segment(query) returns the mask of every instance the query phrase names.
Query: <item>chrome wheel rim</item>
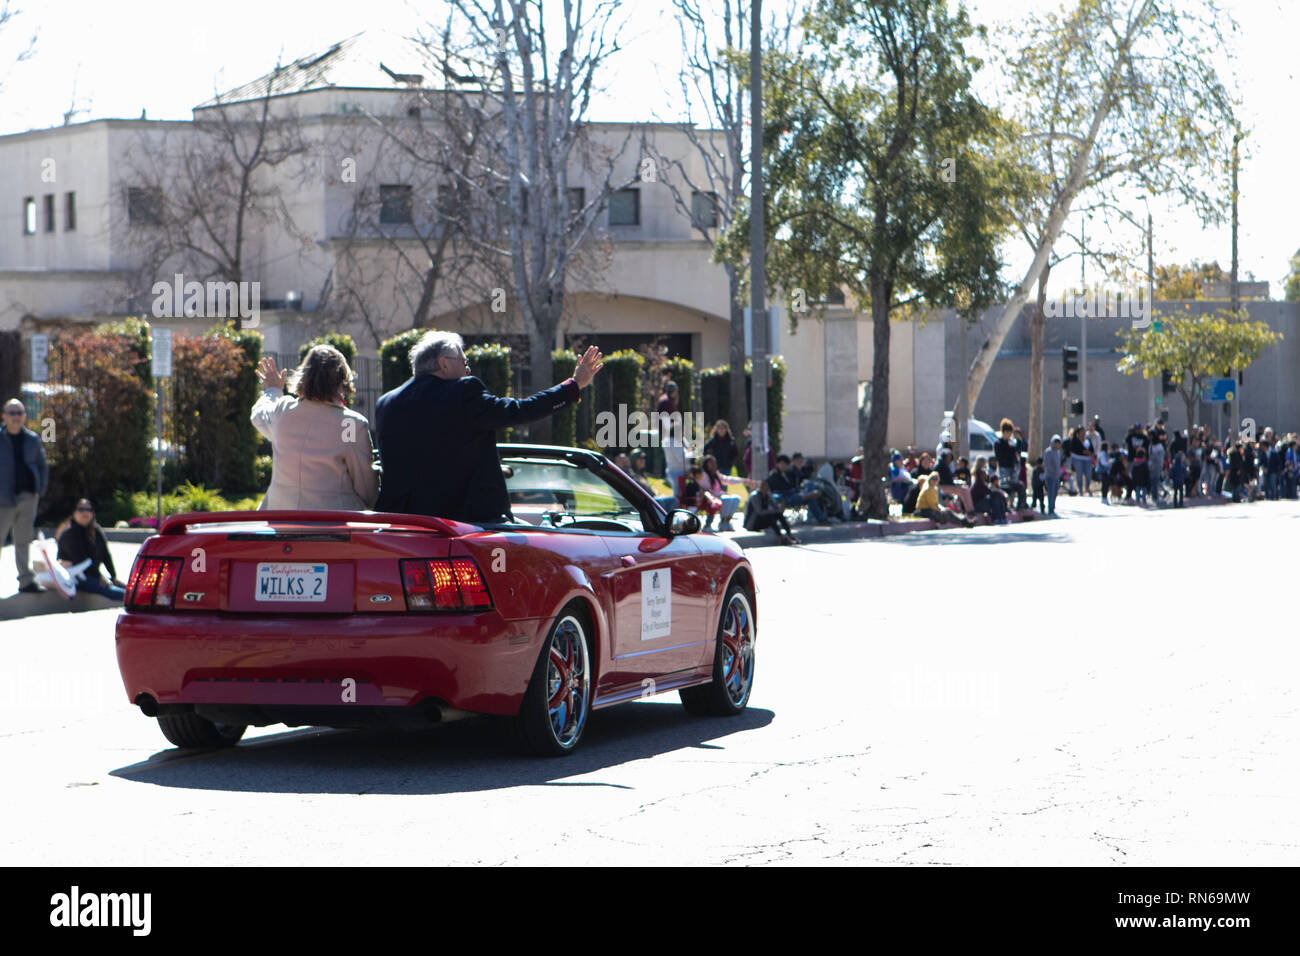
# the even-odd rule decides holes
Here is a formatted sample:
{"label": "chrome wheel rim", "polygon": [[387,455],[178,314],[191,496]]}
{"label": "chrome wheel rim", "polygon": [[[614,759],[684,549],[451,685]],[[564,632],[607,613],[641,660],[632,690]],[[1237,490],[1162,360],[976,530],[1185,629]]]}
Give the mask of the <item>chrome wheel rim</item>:
{"label": "chrome wheel rim", "polygon": [[583,628],[576,618],[567,615],[557,626],[551,637],[548,649],[547,682],[547,706],[550,728],[556,742],[563,747],[571,746],[577,739],[583,729],[589,706],[590,672],[587,645]]}
{"label": "chrome wheel rim", "polygon": [[745,595],[739,592],[734,594],[725,609],[721,627],[721,660],[722,682],[732,703],[738,706],[747,699],[752,684],[754,664],[754,624],[751,608]]}

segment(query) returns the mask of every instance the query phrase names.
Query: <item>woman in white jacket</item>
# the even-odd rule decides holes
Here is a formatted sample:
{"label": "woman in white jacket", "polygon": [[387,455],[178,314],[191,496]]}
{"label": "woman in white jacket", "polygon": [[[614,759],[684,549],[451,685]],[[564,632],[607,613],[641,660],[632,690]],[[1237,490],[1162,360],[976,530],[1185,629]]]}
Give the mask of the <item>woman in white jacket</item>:
{"label": "woman in white jacket", "polygon": [[273,454],[271,484],[259,507],[266,510],[364,510],[373,507],[378,495],[378,476],[373,466],[372,444],[367,419],[345,405],[353,393],[353,373],[342,354],[329,345],[314,346],[297,369],[288,373],[278,370],[274,358],[263,357],[257,371],[264,389],[252,409],[251,420],[258,431],[272,442]]}

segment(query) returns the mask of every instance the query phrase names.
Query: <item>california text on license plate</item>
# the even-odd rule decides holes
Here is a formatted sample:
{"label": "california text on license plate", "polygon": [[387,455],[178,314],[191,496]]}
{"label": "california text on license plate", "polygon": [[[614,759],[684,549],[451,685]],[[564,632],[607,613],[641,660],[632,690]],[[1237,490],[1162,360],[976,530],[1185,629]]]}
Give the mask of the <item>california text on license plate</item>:
{"label": "california text on license plate", "polygon": [[324,564],[292,563],[259,563],[256,570],[255,597],[256,601],[299,602],[322,602],[326,601],[328,566]]}

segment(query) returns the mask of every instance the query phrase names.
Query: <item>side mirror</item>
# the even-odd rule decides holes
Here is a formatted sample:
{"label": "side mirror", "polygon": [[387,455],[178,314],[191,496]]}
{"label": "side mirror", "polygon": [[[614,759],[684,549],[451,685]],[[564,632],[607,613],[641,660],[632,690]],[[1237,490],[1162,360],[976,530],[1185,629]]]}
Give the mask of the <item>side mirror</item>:
{"label": "side mirror", "polygon": [[683,509],[675,509],[668,515],[668,528],[670,536],[686,535],[699,532],[701,527],[699,516],[693,512]]}

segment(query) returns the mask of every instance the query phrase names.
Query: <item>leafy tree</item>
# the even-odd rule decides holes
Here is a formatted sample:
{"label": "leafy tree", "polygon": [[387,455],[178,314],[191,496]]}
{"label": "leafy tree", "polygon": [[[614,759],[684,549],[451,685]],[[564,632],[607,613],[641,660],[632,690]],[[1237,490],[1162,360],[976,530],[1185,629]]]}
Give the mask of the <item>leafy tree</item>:
{"label": "leafy tree", "polygon": [[1126,374],[1140,373],[1147,379],[1157,378],[1167,371],[1184,402],[1189,427],[1194,423],[1193,410],[1210,379],[1223,375],[1227,369],[1246,369],[1264,349],[1282,338],[1263,322],[1248,320],[1246,310],[1219,309],[1212,313],[1174,315],[1160,318],[1159,328],[1133,329],[1124,334],[1123,357],[1117,367]]}
{"label": "leafy tree", "polygon": [[1007,303],[989,339],[975,355],[967,380],[968,407],[973,408],[998,352],[1045,268],[1076,198],[1086,193],[1111,200],[1123,189],[1176,197],[1208,223],[1221,220],[1227,203],[1219,176],[1236,124],[1232,100],[1216,69],[1233,23],[1214,0],[1079,0],[1063,17],[1055,13],[1031,14],[1018,29],[1019,51],[1008,64],[1026,135],[1049,143],[1051,169],[1057,173],[1032,262]]}
{"label": "leafy tree", "polygon": [[[811,301],[823,300],[834,286],[842,286],[871,308],[874,347],[870,408],[864,427],[864,497],[871,516],[888,514],[883,482],[887,466],[891,316],[910,302],[924,302],[933,307],[952,306],[971,314],[999,298],[997,237],[1009,227],[1011,195],[1021,186],[1017,166],[1008,156],[1009,131],[1002,118],[981,103],[969,87],[980,62],[964,50],[977,31],[961,6],[951,13],[943,0],[821,0],[806,20],[807,44],[796,52],[771,51],[764,62],[765,177],[767,182],[768,276],[775,286],[803,289]],[[746,209],[729,230],[727,254],[734,261],[744,254],[749,215]]]}
{"label": "leafy tree", "polygon": [[1290,259],[1290,271],[1285,281],[1285,291],[1284,295],[1285,301],[1300,301],[1300,249]]}
{"label": "leafy tree", "polygon": [[1211,281],[1230,281],[1230,276],[1216,261],[1203,264],[1194,260],[1190,265],[1164,265],[1155,267],[1154,282],[1154,296],[1156,300],[1204,299],[1202,284]]}

